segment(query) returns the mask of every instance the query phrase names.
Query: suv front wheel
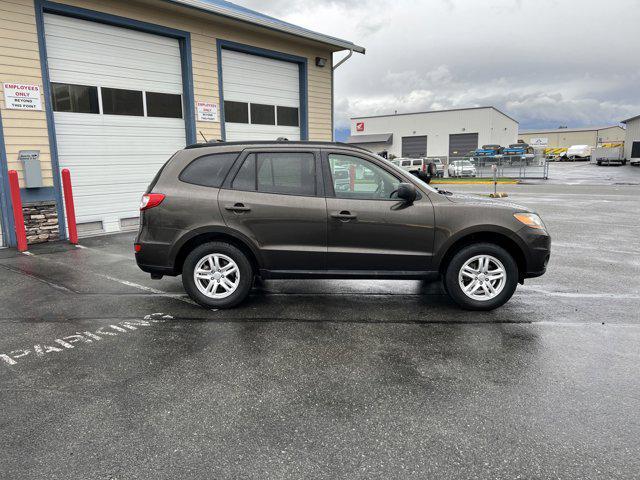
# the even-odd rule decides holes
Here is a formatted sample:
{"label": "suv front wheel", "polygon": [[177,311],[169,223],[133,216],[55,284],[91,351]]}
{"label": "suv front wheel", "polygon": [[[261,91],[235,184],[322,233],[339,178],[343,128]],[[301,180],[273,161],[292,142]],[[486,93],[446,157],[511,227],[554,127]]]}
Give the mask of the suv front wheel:
{"label": "suv front wheel", "polygon": [[501,306],[509,300],[515,291],[518,279],[518,267],[513,257],[504,249],[498,245],[487,243],[480,243],[464,247],[454,255],[446,269],[444,280],[447,292],[456,303],[465,309],[474,310],[491,310]]}
{"label": "suv front wheel", "polygon": [[247,296],[251,288],[254,276],[251,265],[244,253],[234,246],[223,242],[211,242],[196,247],[186,258],[183,266],[182,279],[185,290],[194,301],[207,308],[231,308],[243,301]]}

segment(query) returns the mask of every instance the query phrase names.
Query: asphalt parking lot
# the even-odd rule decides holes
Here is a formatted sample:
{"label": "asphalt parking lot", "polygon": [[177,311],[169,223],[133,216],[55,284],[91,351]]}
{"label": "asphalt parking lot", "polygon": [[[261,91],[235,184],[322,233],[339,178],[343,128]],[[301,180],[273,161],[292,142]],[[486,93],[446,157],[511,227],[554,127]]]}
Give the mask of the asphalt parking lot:
{"label": "asphalt parking lot", "polygon": [[[550,181],[537,184],[500,186],[514,201],[537,208],[554,238],[548,273],[521,286],[507,306],[489,313],[459,311],[437,285],[411,281],[270,281],[257,285],[246,303],[232,311],[207,311],[187,300],[178,277],[153,281],[135,267],[131,233],[83,239],[81,248],[54,244],[31,249],[31,256],[0,250],[0,400],[0,469],[6,478],[638,478],[640,459],[640,168],[552,164]],[[490,191],[487,185],[457,185],[446,189],[483,193]]]}

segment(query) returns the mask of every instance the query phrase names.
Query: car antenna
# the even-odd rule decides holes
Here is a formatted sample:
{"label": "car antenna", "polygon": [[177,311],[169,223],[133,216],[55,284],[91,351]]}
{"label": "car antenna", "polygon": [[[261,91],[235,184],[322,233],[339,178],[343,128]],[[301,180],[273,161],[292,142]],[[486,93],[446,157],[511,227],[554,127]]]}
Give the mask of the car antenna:
{"label": "car antenna", "polygon": [[203,131],[199,131],[200,135],[201,135],[205,142],[205,143],[209,143],[209,142],[202,132]]}

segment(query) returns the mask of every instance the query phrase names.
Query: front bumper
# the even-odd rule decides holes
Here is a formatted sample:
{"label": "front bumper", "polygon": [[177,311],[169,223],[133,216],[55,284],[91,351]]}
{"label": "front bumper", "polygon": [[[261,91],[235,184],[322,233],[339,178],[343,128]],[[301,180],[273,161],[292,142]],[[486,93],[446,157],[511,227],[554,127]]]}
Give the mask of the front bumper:
{"label": "front bumper", "polygon": [[534,229],[529,227],[525,227],[517,232],[518,236],[526,246],[524,253],[526,265],[525,271],[521,273],[521,279],[537,277],[543,275],[546,271],[548,263],[550,259],[551,247],[551,238],[546,230]]}

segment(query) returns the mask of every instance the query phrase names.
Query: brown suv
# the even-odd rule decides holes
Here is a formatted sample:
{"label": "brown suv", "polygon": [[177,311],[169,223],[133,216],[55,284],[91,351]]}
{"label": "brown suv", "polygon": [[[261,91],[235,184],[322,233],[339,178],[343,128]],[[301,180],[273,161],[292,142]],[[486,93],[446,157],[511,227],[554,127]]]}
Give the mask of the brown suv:
{"label": "brown suv", "polygon": [[141,202],[141,223],[135,246],[137,265],[154,278],[182,274],[184,288],[195,301],[208,308],[227,308],[237,305],[248,295],[256,275],[265,278],[375,278],[443,280],[448,294],[463,308],[488,311],[505,303],[514,293],[517,283],[544,274],[550,253],[550,237],[539,217],[529,209],[503,201],[437,190],[380,157],[356,147],[335,143],[309,142],[247,142],[192,145],[176,153],[157,174]]}

